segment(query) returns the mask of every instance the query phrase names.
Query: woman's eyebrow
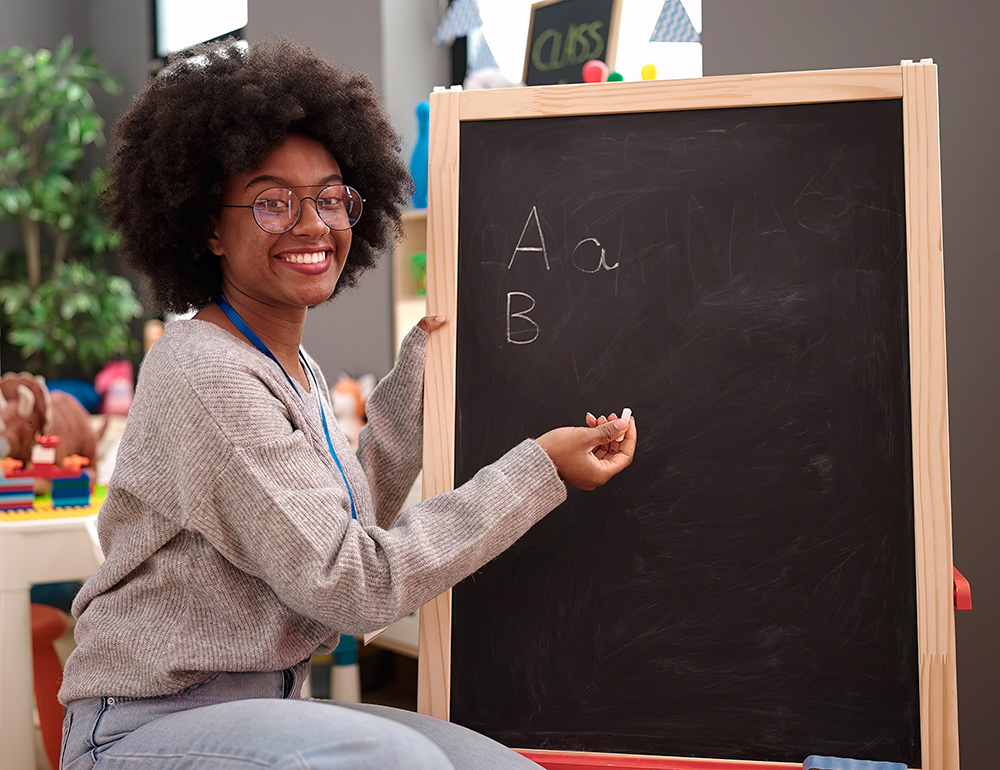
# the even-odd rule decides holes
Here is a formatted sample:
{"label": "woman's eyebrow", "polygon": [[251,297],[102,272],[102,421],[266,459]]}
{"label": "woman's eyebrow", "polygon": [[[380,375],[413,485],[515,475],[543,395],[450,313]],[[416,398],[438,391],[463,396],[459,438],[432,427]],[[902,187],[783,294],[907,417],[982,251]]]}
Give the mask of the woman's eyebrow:
{"label": "woman's eyebrow", "polygon": [[244,192],[254,186],[263,183],[271,184],[275,186],[294,187],[307,187],[318,186],[334,182],[343,183],[343,178],[338,172],[325,177],[313,185],[288,185],[284,179],[271,175],[263,174],[253,178],[245,185]]}

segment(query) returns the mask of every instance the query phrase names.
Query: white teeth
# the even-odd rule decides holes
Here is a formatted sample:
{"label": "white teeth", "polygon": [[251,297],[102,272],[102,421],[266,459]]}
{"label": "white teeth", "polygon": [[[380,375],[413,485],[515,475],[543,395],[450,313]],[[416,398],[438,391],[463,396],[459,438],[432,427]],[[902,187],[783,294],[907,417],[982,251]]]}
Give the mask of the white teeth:
{"label": "white teeth", "polygon": [[299,264],[318,264],[326,259],[326,251],[320,251],[307,254],[286,254],[279,257],[284,261]]}

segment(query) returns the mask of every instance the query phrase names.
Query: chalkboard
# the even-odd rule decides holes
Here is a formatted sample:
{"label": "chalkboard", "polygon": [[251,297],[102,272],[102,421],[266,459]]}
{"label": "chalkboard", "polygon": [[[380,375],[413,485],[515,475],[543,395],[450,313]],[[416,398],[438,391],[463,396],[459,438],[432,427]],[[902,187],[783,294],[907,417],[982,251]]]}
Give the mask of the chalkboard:
{"label": "chalkboard", "polygon": [[634,466],[599,491],[576,492],[510,550],[453,590],[451,719],[517,747],[799,762],[811,753],[921,764],[902,101],[881,100],[461,123],[460,140],[455,484],[460,484],[519,440],[561,425],[583,423],[584,414],[634,409],[640,437]]}
{"label": "chalkboard", "polygon": [[606,62],[610,68],[614,66],[621,0],[543,0],[532,5],[523,77],[525,83],[530,86],[583,82],[582,71],[583,64],[594,59]]}

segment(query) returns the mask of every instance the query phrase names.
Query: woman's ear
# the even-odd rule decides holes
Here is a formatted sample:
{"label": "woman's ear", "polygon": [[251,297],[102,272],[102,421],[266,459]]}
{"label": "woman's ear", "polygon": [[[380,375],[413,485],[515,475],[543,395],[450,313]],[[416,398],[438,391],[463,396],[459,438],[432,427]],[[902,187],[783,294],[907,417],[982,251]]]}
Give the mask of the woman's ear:
{"label": "woman's ear", "polygon": [[224,255],[224,251],[219,234],[218,219],[214,215],[209,224],[210,232],[205,244],[208,249],[215,255],[220,257]]}

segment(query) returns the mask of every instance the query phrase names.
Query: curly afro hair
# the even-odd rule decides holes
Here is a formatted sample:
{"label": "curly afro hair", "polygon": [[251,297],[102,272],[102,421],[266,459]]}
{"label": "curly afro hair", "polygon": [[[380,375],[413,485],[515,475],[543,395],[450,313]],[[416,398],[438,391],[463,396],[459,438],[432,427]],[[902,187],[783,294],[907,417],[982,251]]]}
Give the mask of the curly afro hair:
{"label": "curly afro hair", "polygon": [[283,38],[246,48],[231,40],[193,48],[194,57],[172,63],[145,87],[115,125],[106,203],[112,225],[122,233],[119,255],[125,267],[147,276],[155,304],[164,312],[182,312],[203,307],[222,291],[220,260],[205,246],[224,184],[231,176],[256,169],[289,132],[301,133],[322,143],[340,163],[345,182],[359,190],[366,199],[364,214],[353,228],[351,248],[336,290],[356,285],[360,273],[372,267],[401,233],[400,215],[409,201],[413,183],[400,157],[400,141],[383,111],[378,94],[367,75],[347,71],[321,58],[312,50]]}

